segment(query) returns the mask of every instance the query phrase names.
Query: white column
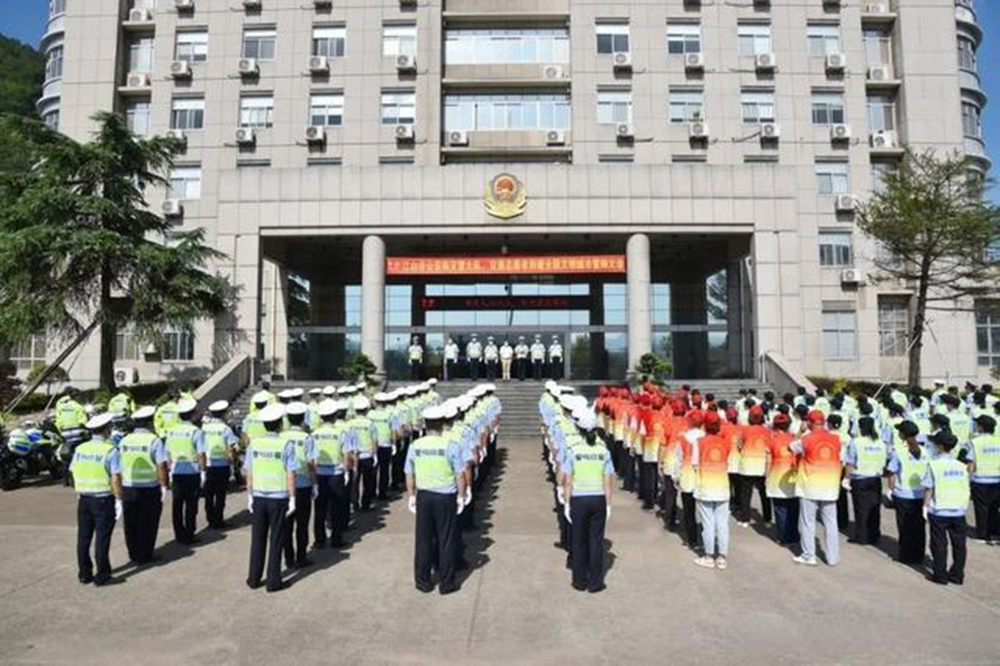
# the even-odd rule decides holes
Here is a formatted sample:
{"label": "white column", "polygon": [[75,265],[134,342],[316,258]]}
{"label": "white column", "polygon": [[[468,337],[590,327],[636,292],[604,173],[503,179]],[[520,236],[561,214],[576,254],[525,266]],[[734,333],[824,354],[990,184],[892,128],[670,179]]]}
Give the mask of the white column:
{"label": "white column", "polygon": [[377,236],[368,236],[363,240],[362,257],[362,305],[361,328],[361,350],[376,366],[380,372],[384,374],[384,350],[385,338],[384,334],[385,300],[385,267],[386,253],[384,240]]}
{"label": "white column", "polygon": [[628,314],[628,363],[630,371],[637,365],[641,356],[652,351],[650,252],[650,242],[648,236],[641,234],[635,234],[628,239],[626,248]]}

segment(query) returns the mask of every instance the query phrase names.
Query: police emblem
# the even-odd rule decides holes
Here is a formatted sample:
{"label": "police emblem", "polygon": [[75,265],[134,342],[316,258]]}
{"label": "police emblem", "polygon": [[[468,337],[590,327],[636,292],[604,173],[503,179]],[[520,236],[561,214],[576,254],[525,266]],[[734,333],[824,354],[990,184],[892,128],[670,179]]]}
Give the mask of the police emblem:
{"label": "police emblem", "polygon": [[527,200],[524,184],[512,175],[503,173],[496,176],[486,184],[485,205],[487,213],[494,217],[502,219],[510,219],[523,214],[526,208]]}

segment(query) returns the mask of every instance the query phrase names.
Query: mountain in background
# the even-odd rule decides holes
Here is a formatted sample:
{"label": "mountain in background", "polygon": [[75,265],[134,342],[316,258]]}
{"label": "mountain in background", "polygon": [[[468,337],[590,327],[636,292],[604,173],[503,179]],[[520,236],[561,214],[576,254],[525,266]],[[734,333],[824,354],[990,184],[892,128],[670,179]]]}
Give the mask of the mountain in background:
{"label": "mountain in background", "polygon": [[15,40],[0,35],[0,114],[12,114],[26,116],[35,116],[35,104],[40,97],[44,80],[45,62],[44,55],[32,48]]}

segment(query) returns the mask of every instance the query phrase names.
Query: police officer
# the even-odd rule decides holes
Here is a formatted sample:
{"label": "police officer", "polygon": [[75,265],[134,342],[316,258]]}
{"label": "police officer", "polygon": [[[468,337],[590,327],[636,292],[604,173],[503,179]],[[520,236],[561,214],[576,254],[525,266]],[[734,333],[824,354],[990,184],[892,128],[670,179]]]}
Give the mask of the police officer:
{"label": "police officer", "polygon": [[252,414],[266,406],[277,402],[277,397],[270,389],[270,382],[266,380],[261,382],[261,390],[255,393],[251,398],[250,413]]}
{"label": "police officer", "polygon": [[923,483],[930,457],[919,442],[920,432],[916,424],[910,421],[904,421],[896,426],[903,445],[890,447],[887,468],[889,475],[886,495],[895,509],[899,540],[897,561],[904,564],[922,566],[926,549],[926,526],[922,508],[925,494]]}
{"label": "police officer", "polygon": [[119,446],[122,470],[124,531],[127,550],[131,561],[137,564],[144,564],[153,560],[156,539],[162,511],[162,503],[166,496],[169,481],[168,460],[164,444],[152,431],[152,420],[156,410],[150,406],[145,406],[133,411],[134,430],[124,437]]}
{"label": "police officer", "polygon": [[499,349],[495,343],[493,336],[488,336],[487,340],[487,344],[484,350],[484,355],[487,379],[492,382],[496,379],[499,357]]}
{"label": "police officer", "polygon": [[996,420],[987,414],[982,414],[975,419],[976,433],[964,454],[965,459],[968,464],[971,477],[971,494],[974,506],[976,525],[975,537],[979,542],[1000,544],[1000,438],[996,433]]}
{"label": "police officer", "polygon": [[165,443],[171,472],[172,486],[172,521],[176,541],[181,544],[189,545],[198,542],[195,536],[197,519],[199,491],[205,479],[206,460],[203,432],[191,422],[197,403],[191,400],[184,400],[176,404],[178,422],[167,430]]}
{"label": "police officer", "polygon": [[472,333],[470,342],[466,345],[466,354],[469,364],[469,376],[474,381],[479,380],[481,358],[482,356],[482,346],[478,339],[478,334]]}
{"label": "police officer", "polygon": [[562,379],[563,371],[563,348],[558,335],[553,335],[551,344],[549,346],[548,351],[550,371],[550,375],[552,379],[558,381]]}
{"label": "police officer", "polygon": [[408,351],[408,356],[410,368],[410,375],[412,380],[416,381],[420,381],[423,377],[424,349],[418,336],[413,336]]}
{"label": "police officer", "polygon": [[[931,548],[933,560],[933,573],[926,577],[936,584],[963,584],[966,559],[966,515],[970,498],[970,484],[968,471],[965,465],[953,457],[951,453],[958,444],[958,438],[949,431],[940,431],[933,436],[932,441],[940,454],[930,461],[924,479],[925,494],[924,506],[930,526]],[[952,551],[952,567],[947,567],[949,539]]]}
{"label": "police officer", "polygon": [[399,424],[392,408],[393,399],[392,394],[382,392],[374,394],[373,398],[376,404],[376,408],[370,411],[368,416],[374,426],[377,446],[376,485],[378,501],[387,501],[391,472],[391,465],[393,457],[396,453],[396,446],[395,439]]}
{"label": "police officer", "polygon": [[544,373],[544,369],[546,350],[545,346],[541,339],[541,335],[536,334],[529,351],[531,362],[533,379],[540,381]]}
{"label": "police officer", "polygon": [[[113,530],[116,522],[123,514],[120,452],[108,441],[112,417],[108,412],[92,417],[85,425],[92,438],[77,447],[70,467],[78,497],[77,519],[78,523],[77,553],[78,565],[78,579],[82,584],[95,583],[98,587],[113,583],[109,553]],[[94,541],[94,558],[97,568],[95,573],[89,551]]]}
{"label": "police officer", "polygon": [[514,350],[507,339],[505,339],[499,350],[499,356],[503,381],[508,382],[511,380],[511,370],[514,354]]}
{"label": "police officer", "polygon": [[[314,548],[333,547],[338,548],[344,546],[343,533],[348,524],[350,515],[350,494],[345,474],[351,463],[348,453],[356,447],[352,444],[354,435],[344,419],[347,411],[346,403],[326,399],[319,407],[320,424],[312,433],[316,454],[316,478],[317,492],[315,502],[314,527]],[[328,521],[332,529],[328,538],[327,531]]]}
{"label": "police officer", "polygon": [[206,520],[210,528],[222,530],[225,526],[224,518],[227,490],[232,468],[232,463],[235,448],[238,444],[238,439],[224,419],[225,414],[229,407],[228,401],[220,400],[209,405],[207,414],[202,423],[206,460],[206,473],[203,491],[205,506]]}
{"label": "police officer", "polygon": [[296,511],[296,485],[295,474],[298,469],[294,444],[281,438],[279,433],[284,415],[284,406],[272,403],[259,411],[266,433],[252,437],[244,463],[244,473],[247,480],[248,496],[248,509],[252,517],[252,536],[247,584],[252,590],[260,587],[267,556],[266,590],[272,593],[284,588],[281,578],[281,561],[285,520]]}
{"label": "police officer", "polygon": [[605,589],[604,578],[604,539],[606,524],[611,514],[611,504],[615,474],[610,454],[596,435],[597,418],[590,408],[579,408],[573,412],[573,420],[584,440],[563,456],[561,465],[566,503],[566,516],[571,525],[570,529],[572,566],[572,585],[576,590],[597,593]]}
{"label": "police officer", "polygon": [[457,516],[463,506],[461,501],[465,494],[464,465],[458,443],[445,437],[442,431],[444,422],[457,415],[457,409],[450,405],[428,407],[423,413],[427,434],[413,442],[410,446],[404,466],[406,477],[408,510],[416,514],[414,571],[416,589],[426,593],[433,590],[431,575],[432,566],[436,561],[439,583],[439,590],[442,595],[456,591],[458,587],[455,580]]}
{"label": "police officer", "polygon": [[306,554],[309,543],[309,532],[312,504],[318,496],[318,489],[316,485],[316,468],[317,456],[313,438],[305,431],[304,423],[308,408],[304,403],[296,401],[287,405],[284,412],[289,425],[280,433],[279,440],[294,447],[296,461],[295,484],[295,510],[285,522],[284,549],[286,566],[290,568],[302,568],[311,564]]}
{"label": "police officer", "polygon": [[450,381],[454,379],[459,355],[459,347],[450,336],[444,348],[444,377],[446,381]]}
{"label": "police officer", "polygon": [[355,444],[352,453],[353,462],[352,467],[358,471],[352,490],[352,501],[356,508],[360,506],[361,510],[366,511],[370,509],[376,494],[376,460],[378,436],[376,428],[368,414],[370,407],[370,402],[365,396],[358,396],[352,402],[355,415],[347,424],[353,434]]}
{"label": "police officer", "polygon": [[518,336],[518,343],[514,349],[517,376],[519,381],[524,381],[527,375],[529,348],[525,341],[525,336]]}
{"label": "police officer", "polygon": [[170,429],[179,422],[178,409],[178,401],[176,396],[176,392],[171,392],[169,399],[157,408],[154,419],[154,428],[157,435],[162,438],[166,437]]}
{"label": "police officer", "polygon": [[135,410],[135,404],[131,396],[127,392],[121,391],[109,400],[107,409],[110,414],[119,415],[126,417],[130,417]]}
{"label": "police officer", "polygon": [[[68,467],[72,459],[72,455],[76,448],[84,439],[86,435],[85,425],[88,417],[85,408],[75,399],[78,394],[77,390],[73,388],[68,388],[65,395],[56,402],[55,409],[55,425],[64,441],[62,460],[63,464]],[[69,473],[63,476],[63,484],[68,487],[72,481]]]}

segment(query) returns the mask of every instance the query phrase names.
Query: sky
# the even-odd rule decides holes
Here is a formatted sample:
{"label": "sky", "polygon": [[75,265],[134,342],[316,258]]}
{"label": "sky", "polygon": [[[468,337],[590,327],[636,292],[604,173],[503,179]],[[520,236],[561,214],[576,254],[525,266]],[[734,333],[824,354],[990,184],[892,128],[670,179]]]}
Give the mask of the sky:
{"label": "sky", "polygon": [[[984,33],[983,42],[978,52],[979,71],[982,84],[990,99],[984,115],[984,135],[987,146],[987,152],[994,162],[993,178],[1000,181],[1000,110],[1000,66],[995,65],[1000,62],[1000,0],[979,0],[976,4],[978,19]],[[48,1],[44,0],[0,0],[0,3],[7,5],[0,14],[0,33],[36,47],[44,30]],[[1000,202],[1000,182],[992,188],[991,195],[994,201]]]}

